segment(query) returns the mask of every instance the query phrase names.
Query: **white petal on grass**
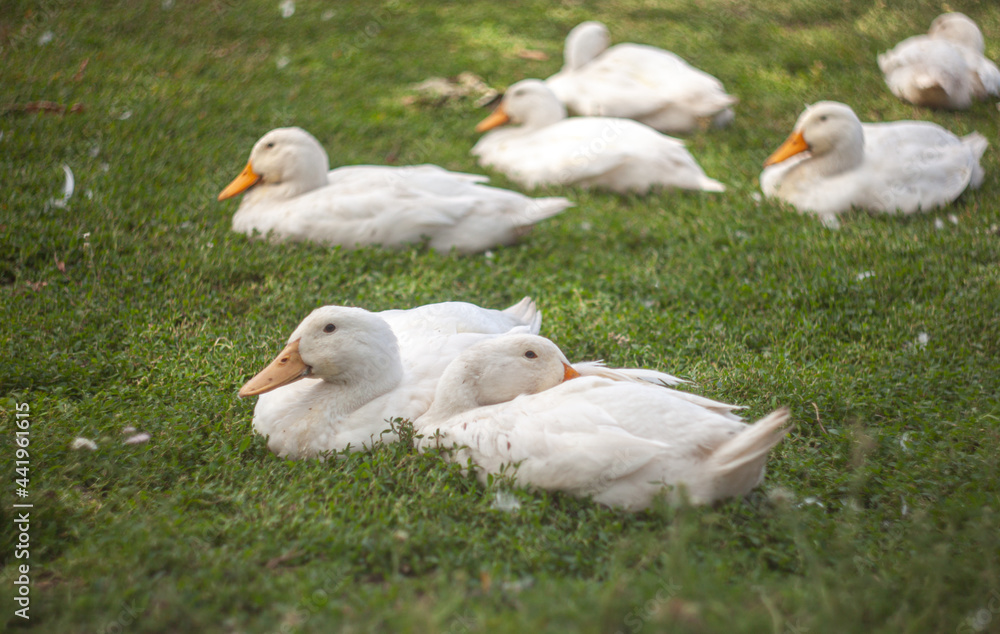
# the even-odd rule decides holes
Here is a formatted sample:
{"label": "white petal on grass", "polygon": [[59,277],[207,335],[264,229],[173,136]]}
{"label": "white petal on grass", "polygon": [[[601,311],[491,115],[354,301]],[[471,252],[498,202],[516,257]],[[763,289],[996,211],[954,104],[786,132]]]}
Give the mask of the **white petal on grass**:
{"label": "white petal on grass", "polygon": [[282,70],[288,66],[290,62],[290,58],[285,55],[280,55],[276,60],[276,66],[278,70]]}
{"label": "white petal on grass", "polygon": [[856,279],[859,281],[875,276],[874,272],[870,270],[866,270],[861,272],[857,274]]}
{"label": "white petal on grass", "polygon": [[922,348],[926,346],[929,341],[929,335],[925,332],[919,332],[917,339],[917,345]]}
{"label": "white petal on grass", "polygon": [[904,432],[900,437],[898,441],[900,446],[905,452],[909,453],[910,450],[909,445],[911,436],[911,432]]}
{"label": "white petal on grass", "polygon": [[948,214],[948,219],[952,224],[957,225],[959,224],[959,220],[956,214]]}
{"label": "white petal on grass", "polygon": [[135,427],[131,426],[127,426],[122,429],[122,433],[126,435],[134,434],[138,431]]}
{"label": "white petal on grass", "polygon": [[55,207],[60,208],[65,208],[73,194],[75,190],[75,180],[74,175],[71,169],[68,165],[62,165],[65,176],[63,195],[62,199],[51,199],[50,204]]}
{"label": "white petal on grass", "polygon": [[282,17],[287,19],[292,16],[295,12],[295,4],[294,0],[283,0],[279,5],[279,7]]}
{"label": "white petal on grass", "polygon": [[751,192],[750,196],[753,201],[756,202],[762,202],[763,198],[763,196],[758,192]]}
{"label": "white petal on grass", "polygon": [[945,228],[944,221],[940,218],[935,218],[934,223],[934,225],[937,230],[941,230]]}
{"label": "white petal on grass", "polygon": [[85,449],[90,451],[94,451],[98,448],[97,444],[92,440],[82,437],[77,437],[72,442],[70,446],[72,450],[80,450]]}
{"label": "white petal on grass", "polygon": [[321,15],[321,20],[325,22],[330,20],[335,16],[335,12],[332,10],[325,10]]}
{"label": "white petal on grass", "polygon": [[142,444],[147,442],[151,439],[151,435],[148,433],[142,432],[126,439],[123,444],[132,445]]}
{"label": "white petal on grass", "polygon": [[496,491],[495,498],[491,505],[491,508],[502,511],[509,512],[514,512],[520,509],[521,505],[517,497],[512,493],[505,491]]}
{"label": "white petal on grass", "polygon": [[161,2],[161,6],[163,10],[169,10],[173,8],[175,3],[175,0],[162,0]]}
{"label": "white petal on grass", "polygon": [[825,504],[822,503],[818,497],[814,496],[810,496],[803,499],[803,500],[800,504],[796,505],[800,507],[804,506],[815,505],[825,509]]}
{"label": "white petal on grass", "polygon": [[54,33],[51,31],[44,31],[39,37],[37,41],[39,46],[43,46],[49,43],[54,40]]}

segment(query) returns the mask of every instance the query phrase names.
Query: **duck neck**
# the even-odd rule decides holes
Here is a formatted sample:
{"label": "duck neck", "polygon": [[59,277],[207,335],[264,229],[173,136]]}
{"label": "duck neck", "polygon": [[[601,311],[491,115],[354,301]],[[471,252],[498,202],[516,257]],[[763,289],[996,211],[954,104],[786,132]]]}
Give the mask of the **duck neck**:
{"label": "duck neck", "polygon": [[455,361],[448,366],[439,381],[431,407],[427,411],[418,421],[418,427],[429,425],[439,425],[454,416],[479,407],[476,376],[469,376],[469,369],[460,361]]}
{"label": "duck neck", "polygon": [[837,145],[818,154],[814,151],[812,158],[808,163],[811,169],[826,178],[859,168],[864,160],[864,139],[862,129],[859,127],[849,135],[843,137]]}

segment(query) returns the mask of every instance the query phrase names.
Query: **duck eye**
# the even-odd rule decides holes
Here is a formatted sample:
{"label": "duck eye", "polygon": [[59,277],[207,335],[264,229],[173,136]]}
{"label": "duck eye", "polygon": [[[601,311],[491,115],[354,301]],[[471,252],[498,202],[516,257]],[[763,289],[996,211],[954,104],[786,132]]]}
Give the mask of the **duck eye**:
{"label": "duck eye", "polygon": [[822,122],[824,122],[828,119],[827,115],[823,115],[818,119]]}
{"label": "duck eye", "polygon": [[268,148],[273,148],[274,146],[274,142],[268,142],[265,147]]}
{"label": "duck eye", "polygon": [[533,359],[537,358],[537,354],[534,351],[530,350],[526,352],[524,356],[529,359]]}
{"label": "duck eye", "polygon": [[331,323],[328,323],[323,329],[324,334],[325,333],[330,333],[335,332],[336,328],[335,324]]}

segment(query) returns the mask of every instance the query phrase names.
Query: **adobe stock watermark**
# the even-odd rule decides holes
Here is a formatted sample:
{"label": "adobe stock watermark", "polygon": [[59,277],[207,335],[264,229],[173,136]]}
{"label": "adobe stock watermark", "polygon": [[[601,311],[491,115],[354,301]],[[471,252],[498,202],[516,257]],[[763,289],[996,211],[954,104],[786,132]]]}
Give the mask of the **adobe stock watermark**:
{"label": "adobe stock watermark", "polygon": [[26,620],[30,620],[31,579],[30,556],[30,545],[31,511],[33,504],[29,502],[30,478],[30,438],[31,416],[29,403],[22,402],[15,405],[14,446],[14,476],[15,493],[19,501],[12,504],[16,534],[14,542],[15,577],[13,582],[15,609],[14,616]]}

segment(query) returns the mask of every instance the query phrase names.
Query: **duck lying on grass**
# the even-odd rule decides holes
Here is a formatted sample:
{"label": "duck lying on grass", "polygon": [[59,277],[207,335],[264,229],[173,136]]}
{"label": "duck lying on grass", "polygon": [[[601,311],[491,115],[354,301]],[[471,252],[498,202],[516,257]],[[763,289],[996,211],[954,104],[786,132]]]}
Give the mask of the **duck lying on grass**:
{"label": "duck lying on grass", "polygon": [[[393,433],[382,434],[389,428],[387,421],[398,417],[413,421],[426,411],[433,400],[437,381],[449,363],[470,346],[505,333],[538,333],[542,317],[529,297],[502,312],[460,302],[446,302],[405,310],[392,310],[374,313],[359,308],[328,306],[316,309],[296,328],[274,361],[245,384],[239,396],[260,395],[254,413],[253,425],[255,432],[268,437],[268,447],[283,458],[321,457],[328,452],[369,447],[375,442],[397,440]],[[645,382],[662,386],[682,384],[682,379],[658,371],[635,369],[617,370],[593,362],[574,365],[578,373],[621,381]],[[679,397],[732,418],[737,407],[679,391]]]}
{"label": "duck lying on grass", "polygon": [[481,165],[496,168],[524,187],[533,188],[544,185],[572,185],[603,188],[623,193],[632,192],[644,194],[654,187],[669,187],[716,192],[726,190],[723,184],[707,176],[679,139],[664,135],[645,125],[629,119],[604,117],[567,117],[566,109],[543,81],[529,78],[511,86],[494,112],[477,126],[476,131],[485,132],[510,122],[516,125],[489,132],[471,149]]}
{"label": "duck lying on grass", "polygon": [[276,240],[308,241],[351,248],[361,245],[396,247],[428,238],[430,247],[443,251],[478,252],[499,245],[513,243],[539,221],[555,215],[573,204],[564,198],[531,198],[519,193],[480,184],[489,180],[484,176],[450,172],[434,165],[394,167],[364,165],[343,167],[330,171],[327,154],[313,136],[300,128],[273,129],[256,142],[245,170],[217,196],[221,201],[244,192],[243,200],[233,218],[233,230],[250,235],[259,232]]}
{"label": "duck lying on grass", "polygon": [[599,503],[632,511],[648,508],[655,496],[667,488],[674,502],[686,495],[691,502],[702,505],[726,498],[745,495],[762,481],[769,452],[787,433],[788,410],[779,409],[751,426],[678,396],[681,392],[598,377],[580,377],[552,341],[533,335],[507,335],[484,341],[462,352],[448,367],[439,381],[431,408],[415,422],[419,448],[455,446],[449,458],[460,464],[475,463],[481,480],[510,468],[517,483],[592,498]]}
{"label": "duck lying on grass", "polygon": [[909,214],[951,204],[964,190],[978,188],[985,176],[979,161],[987,146],[986,138],[976,132],[960,138],[934,123],[911,121],[862,124],[851,108],[843,103],[824,101],[808,106],[799,118],[791,135],[766,161],[760,180],[764,195],[781,198],[803,212],[810,212],[829,218],[854,207],[880,212]]}
{"label": "duck lying on grass", "polygon": [[927,34],[910,37],[889,51],[878,56],[878,64],[891,91],[902,100],[921,106],[944,109],[967,110],[974,101],[1000,96],[1000,71],[995,64],[984,56],[985,47],[982,33],[975,22],[962,13],[953,12],[940,15],[933,21]]}
{"label": "duck lying on grass", "polygon": [[718,79],[692,66],[675,54],[652,46],[628,43],[608,47],[610,39],[607,27],[602,22],[588,21],[575,26],[566,37],[563,69],[546,80],[546,84],[571,113],[578,115],[616,117],[633,119],[667,134],[689,134],[709,125],[719,127],[728,124],[734,117],[732,107],[738,100],[727,93]]}

